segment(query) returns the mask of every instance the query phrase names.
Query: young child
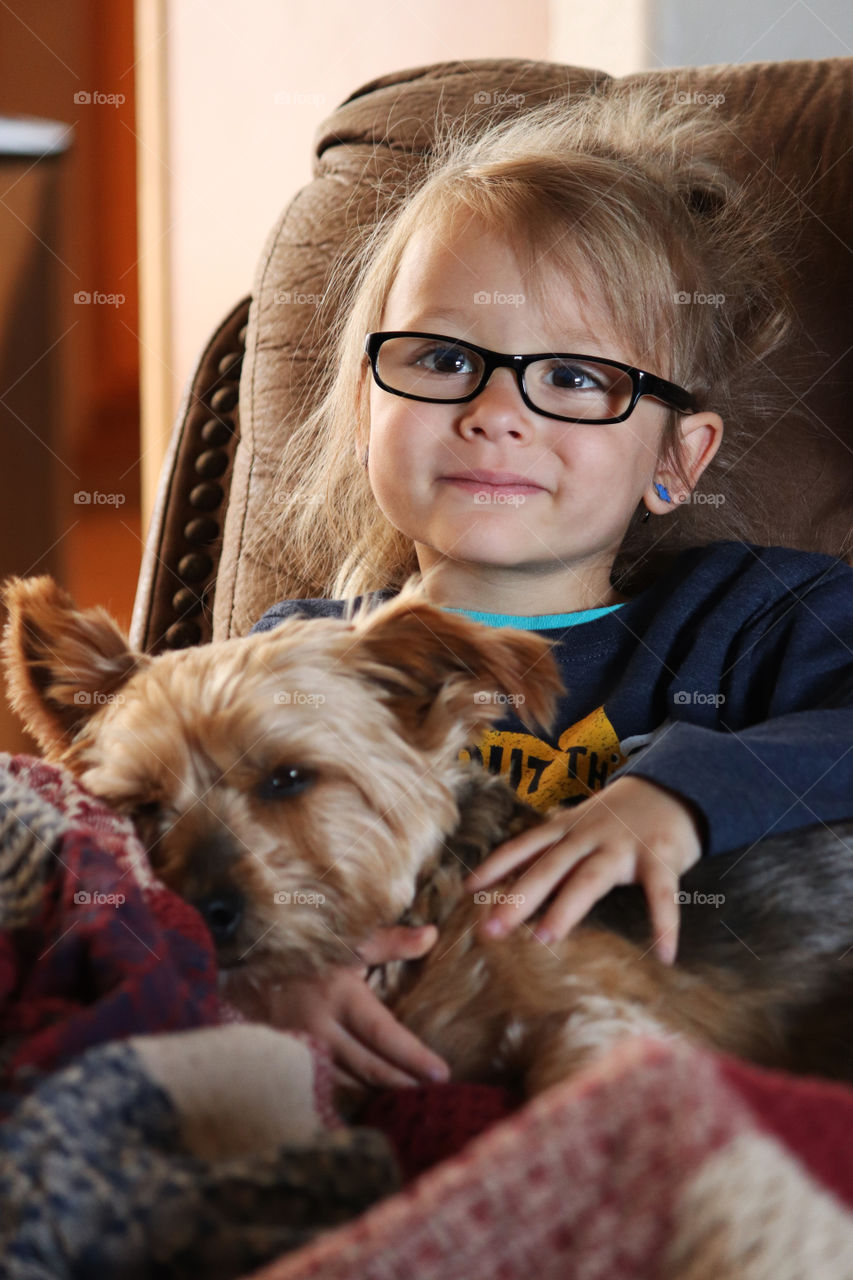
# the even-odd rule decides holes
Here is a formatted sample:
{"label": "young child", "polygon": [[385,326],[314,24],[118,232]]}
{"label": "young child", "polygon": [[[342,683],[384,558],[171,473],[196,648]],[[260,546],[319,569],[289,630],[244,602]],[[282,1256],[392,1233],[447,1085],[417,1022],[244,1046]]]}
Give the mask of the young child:
{"label": "young child", "polygon": [[[383,600],[417,570],[431,599],[485,624],[535,629],[553,640],[567,688],[554,737],[537,739],[508,711],[471,751],[484,767],[504,774],[531,805],[562,808],[545,824],[501,846],[469,881],[473,892],[518,867],[523,905],[497,905],[484,928],[503,934],[549,903],[534,931],[544,942],[563,937],[612,886],[638,881],[646,891],[657,951],[670,963],[677,953],[679,877],[698,860],[791,829],[853,816],[853,569],[832,556],[762,545],[742,536],[762,523],[737,494],[756,504],[763,488],[749,448],[773,422],[763,360],[789,336],[792,322],[778,246],[788,222],[706,158],[724,151],[714,115],[667,101],[662,90],[634,88],[536,108],[471,140],[451,130],[443,136],[425,179],[394,206],[367,243],[351,305],[342,317],[333,376],[322,402],[287,441],[281,483],[290,495],[275,547],[279,565],[299,564],[311,598],[289,599],[271,609],[255,628],[268,629],[293,612],[335,617],[368,591]],[[442,1075],[443,1063],[393,1018],[363,983],[364,964],[423,954],[436,940],[431,929],[380,931],[349,970],[279,993],[275,1021],[306,1027],[330,1043],[340,1078],[395,1086]]]}

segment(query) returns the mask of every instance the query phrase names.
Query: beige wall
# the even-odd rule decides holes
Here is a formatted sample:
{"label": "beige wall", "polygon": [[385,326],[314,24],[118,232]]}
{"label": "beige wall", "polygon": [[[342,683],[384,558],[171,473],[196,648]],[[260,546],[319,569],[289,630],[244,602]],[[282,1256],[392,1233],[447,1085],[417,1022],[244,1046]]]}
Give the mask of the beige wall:
{"label": "beige wall", "polygon": [[618,77],[659,65],[659,59],[650,44],[648,33],[656,0],[571,0],[551,0],[548,6],[550,30],[548,59],[565,64],[596,68]]}
{"label": "beige wall", "polygon": [[140,119],[142,231],[145,498],[150,502],[161,452],[185,382],[210,331],[232,304],[251,289],[254,270],[268,232],[285,204],[311,177],[312,143],[319,125],[343,99],[366,81],[390,71],[442,61],[509,56],[597,66],[619,74],[642,66],[645,0],[496,0],[380,0],[356,6],[348,0],[243,0],[138,0],[139,86],[144,98],[147,70],[153,63],[161,78],[149,86],[149,113],[142,102]]}

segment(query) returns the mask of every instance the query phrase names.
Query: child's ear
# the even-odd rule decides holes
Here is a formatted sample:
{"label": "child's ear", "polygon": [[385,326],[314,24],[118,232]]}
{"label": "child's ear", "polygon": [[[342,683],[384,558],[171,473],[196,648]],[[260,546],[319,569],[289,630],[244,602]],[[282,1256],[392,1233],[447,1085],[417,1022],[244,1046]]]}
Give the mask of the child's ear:
{"label": "child's ear", "polygon": [[139,666],[151,660],[145,655],[131,651],[122,632],[106,611],[98,607],[79,612],[68,595],[48,576],[25,579],[9,579],[3,586],[3,600],[9,615],[3,638],[2,654],[11,705],[48,758],[59,759],[88,718],[104,707],[108,695],[114,693]]}
{"label": "child's ear", "polygon": [[459,737],[462,746],[471,733],[513,712],[530,728],[551,728],[560,696],[565,690],[549,641],[533,633],[509,628],[490,628],[430,603],[417,588],[406,585],[397,596],[368,613],[362,611],[353,621],[359,639],[345,659],[360,675],[375,682],[404,725],[408,737],[426,750],[442,744],[448,737]]}

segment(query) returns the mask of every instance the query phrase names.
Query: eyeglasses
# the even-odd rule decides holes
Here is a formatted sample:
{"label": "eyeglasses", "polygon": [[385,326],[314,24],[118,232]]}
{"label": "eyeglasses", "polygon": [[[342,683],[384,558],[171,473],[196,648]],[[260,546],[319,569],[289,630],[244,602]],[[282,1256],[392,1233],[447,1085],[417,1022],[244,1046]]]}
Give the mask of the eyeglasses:
{"label": "eyeglasses", "polygon": [[419,332],[391,331],[367,334],[365,348],[376,383],[385,391],[413,400],[444,403],[464,403],[472,400],[483,390],[495,368],[506,367],[514,370],[523,402],[536,413],[566,422],[608,424],[627,420],[641,396],[651,396],[686,414],[697,411],[693,397],[679,386],[622,362],[569,353],[540,353],[525,355],[506,355],[446,336]]}

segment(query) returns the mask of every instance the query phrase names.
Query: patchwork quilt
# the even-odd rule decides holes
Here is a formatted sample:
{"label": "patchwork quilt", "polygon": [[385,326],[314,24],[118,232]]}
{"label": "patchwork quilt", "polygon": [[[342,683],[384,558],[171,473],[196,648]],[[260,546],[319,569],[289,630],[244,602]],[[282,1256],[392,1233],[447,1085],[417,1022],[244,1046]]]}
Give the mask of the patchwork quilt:
{"label": "patchwork quilt", "polygon": [[447,1085],[374,1094],[355,1126],[346,1127],[333,1109],[329,1055],[312,1037],[243,1021],[219,999],[212,945],[199,915],[154,878],[130,824],[87,794],[69,774],[28,757],[0,756],[0,1276],[12,1280],[133,1277],[391,1280],[484,1280],[666,1278],[853,1278],[853,1089],[767,1071],[683,1043],[627,1038],[595,1066],[528,1103],[490,1086]]}

